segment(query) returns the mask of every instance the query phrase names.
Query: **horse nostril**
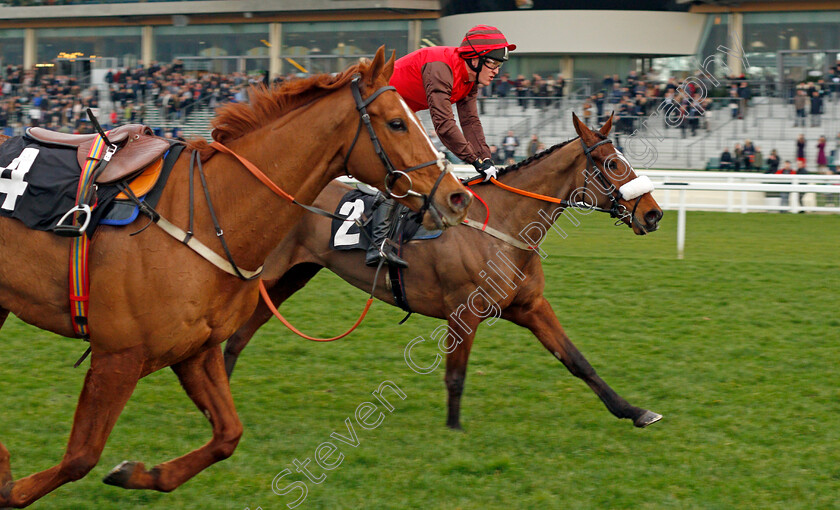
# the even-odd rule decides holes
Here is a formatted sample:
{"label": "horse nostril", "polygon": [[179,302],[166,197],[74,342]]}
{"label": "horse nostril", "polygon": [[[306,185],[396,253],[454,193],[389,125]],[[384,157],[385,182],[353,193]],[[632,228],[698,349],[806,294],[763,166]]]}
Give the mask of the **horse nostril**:
{"label": "horse nostril", "polygon": [[469,194],[461,192],[457,192],[449,194],[449,202],[451,207],[455,210],[459,211],[465,209],[469,205],[471,198]]}
{"label": "horse nostril", "polygon": [[659,209],[655,209],[647,212],[644,216],[647,225],[656,225],[663,216],[663,212]]}

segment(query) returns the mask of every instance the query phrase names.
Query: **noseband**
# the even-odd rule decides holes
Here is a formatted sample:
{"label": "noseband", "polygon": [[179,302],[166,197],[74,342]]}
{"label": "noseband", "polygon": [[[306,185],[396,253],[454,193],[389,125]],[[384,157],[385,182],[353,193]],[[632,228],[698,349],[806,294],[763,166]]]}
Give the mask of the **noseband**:
{"label": "noseband", "polygon": [[[380,88],[364,100],[362,99],[359,84],[361,76],[356,74],[351,81],[351,90],[360,117],[356,133],[350,147],[345,156],[344,161],[345,172],[351,154],[358,140],[363,124],[366,128],[375,152],[379,157],[387,171],[387,175],[384,182],[387,198],[404,198],[408,196],[422,197],[425,203],[420,210],[421,215],[432,205],[432,200],[444,176],[448,171],[448,167],[444,165],[443,154],[439,155],[437,159],[420,164],[403,170],[397,170],[386,153],[372,125],[370,116],[367,111],[367,106],[373,102],[381,93],[388,91],[397,91],[394,86],[384,86]],[[408,173],[432,165],[440,166],[441,172],[428,196],[413,191],[413,183]],[[401,177],[408,179],[408,191],[401,195],[395,195],[392,188]]]}
{"label": "noseband", "polygon": [[583,200],[574,202],[574,206],[602,212],[608,212],[611,218],[618,218],[615,224],[620,225],[625,217],[630,216],[632,221],[638,225],[642,229],[646,228],[635,217],[636,210],[643,195],[641,193],[635,200],[632,211],[628,211],[626,207],[619,203],[619,199],[624,198],[622,194],[606,177],[603,172],[595,163],[592,157],[591,153],[595,148],[608,143],[612,143],[611,139],[605,138],[591,146],[587,146],[583,139],[580,139],[584,154],[587,159],[587,169],[584,175],[584,198],[585,198],[590,175],[594,175],[606,193],[611,202],[611,206],[608,210],[588,203]]}

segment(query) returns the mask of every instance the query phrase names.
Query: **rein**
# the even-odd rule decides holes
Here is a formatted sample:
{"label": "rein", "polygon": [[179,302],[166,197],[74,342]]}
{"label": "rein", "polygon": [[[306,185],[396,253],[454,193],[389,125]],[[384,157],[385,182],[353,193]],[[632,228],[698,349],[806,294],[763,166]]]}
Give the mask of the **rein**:
{"label": "rein", "polygon": [[[625,198],[622,192],[616,188],[604,175],[602,171],[595,163],[591,155],[592,151],[600,145],[613,142],[608,138],[604,138],[590,147],[580,138],[584,154],[587,159],[587,165],[583,189],[585,197],[589,180],[589,173],[593,174],[597,178],[604,190],[608,190],[608,196],[612,204],[609,209],[596,206],[588,203],[583,200],[577,201],[570,201],[544,195],[513,187],[500,182],[495,177],[491,177],[490,182],[500,188],[510,192],[531,198],[557,204],[565,207],[580,208],[602,212],[609,213],[611,218],[618,218],[615,224],[617,226],[622,224],[625,217],[629,215],[634,223],[638,223],[635,217],[635,213],[643,193],[637,196]],[[636,198],[632,211],[628,211],[626,207],[619,203],[619,199],[631,200]],[[465,186],[471,186],[484,181],[480,176],[467,182]],[[644,226],[639,225],[642,229]]]}
{"label": "rein", "polygon": [[282,316],[271,300],[263,281],[260,279],[259,286],[260,293],[266,305],[275,317],[291,331],[301,337],[308,340],[318,342],[331,342],[346,337],[360,325],[368,312],[374,300],[374,294],[379,274],[385,259],[381,259],[377,267],[369,297],[361,314],[352,326],[345,332],[339,335],[329,338],[320,338],[311,336],[301,332]]}

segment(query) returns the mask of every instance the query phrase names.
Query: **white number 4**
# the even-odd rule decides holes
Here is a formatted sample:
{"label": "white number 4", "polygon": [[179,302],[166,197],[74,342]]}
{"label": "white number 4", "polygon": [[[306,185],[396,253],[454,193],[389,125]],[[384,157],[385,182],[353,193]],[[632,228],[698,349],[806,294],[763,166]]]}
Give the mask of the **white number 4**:
{"label": "white number 4", "polygon": [[22,179],[30,169],[35,159],[39,155],[39,150],[31,147],[23,150],[21,154],[11,162],[9,166],[0,171],[0,194],[7,194],[0,208],[12,211],[15,209],[17,198],[23,195],[28,185],[29,184]]}
{"label": "white number 4", "polygon": [[349,229],[355,225],[355,221],[360,218],[364,210],[364,203],[362,199],[357,199],[353,202],[345,202],[339,211],[339,215],[346,215],[346,219],[339,228],[336,233],[334,240],[334,246],[351,246],[357,244],[360,238],[360,233],[348,234]]}

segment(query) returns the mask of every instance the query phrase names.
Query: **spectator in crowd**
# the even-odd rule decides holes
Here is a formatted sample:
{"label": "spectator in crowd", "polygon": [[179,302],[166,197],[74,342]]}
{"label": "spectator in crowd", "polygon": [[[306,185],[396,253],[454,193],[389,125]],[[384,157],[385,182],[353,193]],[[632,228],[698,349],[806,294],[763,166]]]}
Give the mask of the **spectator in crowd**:
{"label": "spectator in crowd", "polygon": [[596,94],[594,102],[596,109],[596,121],[599,125],[601,123],[605,120],[604,111],[604,105],[605,99],[603,91],[600,91]]}
{"label": "spectator in crowd", "polygon": [[757,146],[755,149],[755,152],[752,165],[754,171],[761,171],[765,163],[763,154],[760,147]]}
{"label": "spectator in crowd", "polygon": [[498,83],[495,83],[493,91],[496,96],[500,99],[498,108],[500,112],[506,111],[507,105],[507,99],[514,87],[514,84],[510,81],[510,77],[509,73],[504,73],[499,79]]}
{"label": "spectator in crowd", "polygon": [[504,159],[500,153],[499,148],[495,145],[489,145],[490,153],[490,157],[492,161],[495,166],[503,166],[504,162]]}
{"label": "spectator in crowd", "polygon": [[527,152],[527,157],[531,157],[538,152],[537,148],[540,142],[537,134],[532,134],[528,145]]}
{"label": "spectator in crowd", "polygon": [[747,114],[748,103],[752,96],[751,91],[745,78],[743,81],[740,81],[740,85],[737,91],[737,94],[740,99],[740,107],[739,118],[745,118]]}
{"label": "spectator in crowd", "polygon": [[726,147],[721,154],[719,166],[720,170],[725,171],[731,171],[733,168],[733,159],[732,155],[729,151],[728,147]]}
{"label": "spectator in crowd", "polygon": [[806,110],[808,103],[808,98],[805,91],[806,90],[798,89],[794,100],[794,105],[796,112],[796,117],[794,127],[805,127]]}
{"label": "spectator in crowd", "polygon": [[802,160],[797,160],[797,165],[796,174],[810,174],[806,167],[806,162]]}
{"label": "spectator in crowd", "polygon": [[820,126],[821,122],[821,116],[823,112],[823,100],[821,96],[819,91],[815,90],[811,93],[810,107],[811,123],[811,127],[816,127]]}
{"label": "spectator in crowd", "polygon": [[796,142],[796,157],[797,161],[802,161],[804,165],[806,161],[805,149],[806,145],[804,134],[800,134]]}
{"label": "spectator in crowd", "polygon": [[[798,172],[791,166],[791,161],[786,160],[782,168],[781,168],[774,173],[779,174],[794,174]],[[781,201],[781,205],[785,207],[789,205],[789,192],[781,192],[780,195]],[[781,212],[787,212],[786,210]],[[804,165],[804,161],[802,164]]]}
{"label": "spectator in crowd", "polygon": [[516,149],[519,145],[519,141],[512,130],[509,130],[503,140],[501,144],[504,151],[505,160],[513,159]]}
{"label": "spectator in crowd", "polygon": [[744,162],[745,158],[743,149],[740,143],[736,143],[734,147],[734,171],[739,172],[744,168]]}
{"label": "spectator in crowd", "polygon": [[527,95],[528,97],[531,85],[530,81],[526,80],[522,74],[519,74],[515,83],[515,91],[518,98],[518,102],[520,107],[524,110],[528,108],[528,102]]}
{"label": "spectator in crowd", "polygon": [[779,170],[780,160],[776,149],[773,149],[767,159],[767,169],[764,173],[775,174]]}
{"label": "spectator in crowd", "polygon": [[818,151],[816,159],[817,169],[817,173],[823,175],[829,175],[833,173],[828,169],[828,159],[825,151],[827,142],[825,136],[820,136],[817,146]]}
{"label": "spectator in crowd", "polygon": [[756,151],[755,147],[750,139],[746,139],[743,149],[744,165],[744,169],[748,171],[752,169]]}

